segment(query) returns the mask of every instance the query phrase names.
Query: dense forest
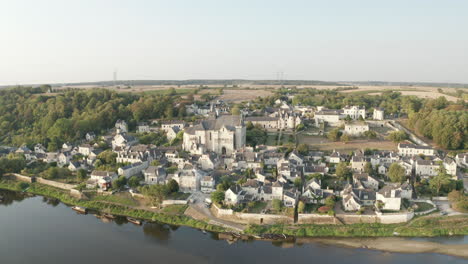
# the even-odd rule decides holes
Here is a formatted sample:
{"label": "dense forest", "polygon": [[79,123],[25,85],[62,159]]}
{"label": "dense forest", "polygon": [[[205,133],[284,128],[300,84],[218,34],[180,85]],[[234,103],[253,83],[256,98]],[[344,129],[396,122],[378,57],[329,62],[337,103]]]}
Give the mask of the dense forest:
{"label": "dense forest", "polygon": [[71,90],[59,95],[47,96],[41,88],[19,87],[0,91],[0,144],[19,146],[23,144],[31,145],[39,142],[51,150],[55,150],[64,142],[72,142],[83,138],[86,133],[91,131],[100,134],[113,126],[118,119],[125,119],[132,127],[139,121],[152,118],[168,118],[185,115],[185,106],[181,102],[180,97],[175,95],[138,95],[126,93],[118,93],[103,89],[83,90]]}
{"label": "dense forest", "polygon": [[431,139],[440,146],[446,149],[468,149],[468,113],[466,105],[462,104],[450,104],[445,99],[445,97],[441,97],[435,100],[428,100],[422,109],[418,112],[414,112],[409,115],[409,126],[419,134]]}

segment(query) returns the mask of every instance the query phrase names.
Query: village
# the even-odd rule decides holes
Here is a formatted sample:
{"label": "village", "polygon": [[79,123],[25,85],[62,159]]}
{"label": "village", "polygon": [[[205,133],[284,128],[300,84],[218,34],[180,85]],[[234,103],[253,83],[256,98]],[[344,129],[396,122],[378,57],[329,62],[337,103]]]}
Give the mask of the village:
{"label": "village", "polygon": [[[298,134],[307,133],[319,136],[335,132],[346,138],[345,142],[335,143],[342,145],[356,138],[381,138],[379,133],[384,127],[391,132],[401,132],[381,108],[375,108],[370,113],[362,106],[347,106],[341,109],[328,109],[324,107],[293,106],[279,99],[275,102],[276,107],[253,111],[248,108],[241,108],[234,111],[228,103],[216,99],[204,106],[186,105],[187,112],[198,117],[195,121],[179,120],[150,120],[138,123],[134,131],[129,131],[129,127],[125,120],[118,120],[107,134],[99,136],[90,131],[80,143],[64,143],[58,152],[49,152],[39,143],[32,150],[25,146],[18,148],[4,148],[2,152],[23,155],[29,165],[36,163],[55,164],[73,174],[86,173],[80,191],[93,190],[102,195],[114,195],[119,192],[128,192],[137,197],[144,197],[151,186],[177,184],[175,191],[181,193],[177,198],[165,196],[157,205],[188,204],[187,215],[202,220],[211,220],[232,227],[239,224],[314,223],[322,224],[375,222],[384,223],[396,223],[407,222],[415,216],[441,210],[441,214],[459,214],[448,206],[446,197],[434,197],[423,190],[435,184],[431,179],[444,177],[442,185],[450,181],[463,183],[464,172],[468,165],[468,154],[460,153],[453,157],[426,144],[413,135],[397,144],[397,150],[369,149],[358,149],[351,151],[314,149],[314,144],[298,143]],[[274,144],[260,144],[247,141],[258,130],[265,134],[274,133]],[[139,143],[138,138],[150,134],[157,134],[171,144],[159,145]],[[103,152],[110,159],[115,159],[107,170],[103,162]],[[290,139],[288,145],[282,143],[281,137]]]}

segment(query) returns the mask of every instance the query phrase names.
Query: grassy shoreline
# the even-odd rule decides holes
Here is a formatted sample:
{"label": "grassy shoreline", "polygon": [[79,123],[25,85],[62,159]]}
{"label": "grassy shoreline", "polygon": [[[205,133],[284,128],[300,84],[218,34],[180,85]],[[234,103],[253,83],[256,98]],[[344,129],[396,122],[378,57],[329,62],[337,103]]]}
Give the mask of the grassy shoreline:
{"label": "grassy shoreline", "polygon": [[459,235],[468,235],[468,216],[459,215],[461,216],[430,216],[420,217],[406,223],[394,224],[368,223],[341,225],[315,225],[311,224],[290,226],[280,224],[267,226],[251,225],[245,230],[245,234],[258,235],[270,233],[275,234],[284,234],[299,237],[392,237],[396,236],[407,237],[429,237]]}
{"label": "grassy shoreline", "polygon": [[[216,232],[226,232],[225,228],[218,226],[209,224],[205,222],[199,221],[184,215],[171,215],[144,210],[131,208],[123,205],[117,205],[99,201],[91,201],[79,200],[72,197],[66,191],[56,188],[37,183],[32,183],[26,191],[28,193],[57,199],[68,205],[75,205],[102,212],[110,213],[116,215],[127,216],[140,219],[159,222],[174,225],[185,226]],[[4,181],[0,181],[0,189],[4,189],[12,191],[22,191],[14,181]]]}
{"label": "grassy shoreline", "polygon": [[[244,233],[248,235],[277,234],[283,234],[300,237],[394,237],[396,232],[400,237],[427,237],[457,235],[468,235],[468,216],[434,217],[429,217],[419,217],[407,223],[393,224],[368,223],[344,225],[315,225],[311,224],[299,225],[284,225],[280,224],[272,225],[250,225],[245,229]],[[69,195],[67,191],[37,183],[32,183],[26,192],[57,199],[66,204],[82,206],[94,210],[119,215],[126,216],[169,224],[196,228],[216,232],[224,232],[229,231],[222,227],[206,223],[187,216],[153,212],[140,209],[136,209],[123,205],[110,204],[102,201],[87,201],[75,199]],[[21,191],[16,181],[8,181],[2,180],[0,183],[0,189],[5,189],[13,191]]]}

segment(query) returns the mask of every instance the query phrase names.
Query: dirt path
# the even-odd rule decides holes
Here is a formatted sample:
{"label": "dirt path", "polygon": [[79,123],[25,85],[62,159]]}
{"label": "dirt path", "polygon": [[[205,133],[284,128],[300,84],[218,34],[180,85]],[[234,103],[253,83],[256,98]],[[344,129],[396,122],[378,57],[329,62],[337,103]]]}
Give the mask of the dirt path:
{"label": "dirt path", "polygon": [[199,202],[200,203],[195,203],[190,205],[188,209],[186,210],[185,214],[197,220],[200,220],[208,222],[210,224],[222,226],[239,232],[243,232],[246,227],[244,225],[220,219],[214,216],[211,212],[204,204]]}

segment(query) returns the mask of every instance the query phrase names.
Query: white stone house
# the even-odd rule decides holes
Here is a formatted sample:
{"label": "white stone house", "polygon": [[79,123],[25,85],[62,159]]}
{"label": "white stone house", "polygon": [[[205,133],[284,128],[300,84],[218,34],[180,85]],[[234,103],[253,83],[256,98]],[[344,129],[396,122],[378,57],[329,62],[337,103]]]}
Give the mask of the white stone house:
{"label": "white stone house", "polygon": [[452,159],[448,157],[446,157],[443,161],[443,165],[446,171],[446,173],[456,178],[457,176],[457,163]]}
{"label": "white stone house", "polygon": [[422,155],[429,156],[434,156],[436,151],[432,148],[427,146],[422,146],[411,144],[407,144],[399,143],[398,146],[398,151],[399,155],[404,156]]}
{"label": "white stone house", "polygon": [[45,146],[44,148],[42,144],[36,144],[34,147],[34,152],[36,153],[40,153],[45,154],[46,152]]}
{"label": "white stone house", "polygon": [[67,151],[66,152],[62,152],[58,155],[57,162],[59,166],[61,166],[65,165],[69,163],[71,158],[72,158],[71,152]]}
{"label": "white stone house", "polygon": [[115,122],[115,127],[118,134],[121,133],[128,133],[128,126],[126,122],[124,121],[126,120],[117,120],[116,124]]}
{"label": "white stone house", "polygon": [[94,132],[88,132],[85,136],[86,141],[93,141],[96,137],[96,136]]}
{"label": "white stone house", "polygon": [[70,171],[78,171],[80,169],[85,169],[84,163],[83,165],[81,162],[76,161],[72,161],[68,164],[70,165],[67,167]]}
{"label": "white stone house", "polygon": [[367,162],[364,156],[353,156],[351,160],[351,167],[353,171],[358,172],[364,172],[364,169]]}
{"label": "white stone house", "polygon": [[381,209],[386,210],[388,210],[399,211],[401,207],[401,200],[402,200],[400,191],[399,191],[395,189],[391,186],[386,186],[379,190],[376,194],[376,203],[377,205],[380,201],[383,205]]}
{"label": "white stone house", "polygon": [[173,120],[171,121],[165,121],[161,122],[161,129],[164,130],[171,128],[177,128],[180,132],[180,130],[184,130],[186,123],[184,121],[180,120]]}
{"label": "white stone house", "polygon": [[147,133],[151,132],[150,127],[146,122],[140,122],[137,126],[137,132],[140,133]]}
{"label": "white stone house", "polygon": [[333,152],[329,157],[328,159],[329,163],[333,163],[335,164],[339,163],[343,160],[341,154],[339,152],[333,151]]}
{"label": "white stone house", "polygon": [[412,199],[412,189],[411,185],[407,182],[406,182],[402,184],[390,184],[385,186],[380,190],[376,194],[376,205],[380,201],[384,206],[380,209],[387,210],[393,210],[397,211],[401,209],[401,203],[402,199]]}
{"label": "white stone house", "polygon": [[219,165],[219,161],[216,156],[217,155],[213,153],[211,154],[204,154],[199,158],[198,163],[201,166],[202,170],[213,170]]}
{"label": "white stone house", "polygon": [[181,130],[177,127],[170,127],[168,128],[164,128],[162,129],[166,134],[167,139],[170,141],[171,141],[176,138],[178,134]]}
{"label": "white stone house", "polygon": [[342,204],[346,212],[347,211],[355,211],[360,209],[364,206],[373,206],[375,202],[376,196],[376,191],[369,189],[359,189],[355,188],[350,184],[348,184],[341,193],[342,198]]}
{"label": "white stone house", "polygon": [[349,116],[351,119],[356,120],[360,118],[361,116],[364,120],[366,117],[366,112],[365,107],[355,106],[347,106],[343,108],[343,113],[344,117]]}
{"label": "white stone house", "polygon": [[373,115],[373,119],[376,120],[384,120],[384,109],[382,108],[376,107],[375,109],[374,107]]}
{"label": "white stone house", "polygon": [[240,203],[243,201],[246,194],[246,190],[245,192],[239,185],[233,185],[235,186],[231,186],[228,190],[225,191],[225,197],[224,201],[226,204],[235,205]]}
{"label": "white stone house", "polygon": [[379,181],[367,173],[356,173],[354,174],[353,175],[353,184],[356,186],[360,186],[356,188],[359,188],[377,190],[378,190],[379,186]]}
{"label": "white stone house", "polygon": [[455,160],[458,166],[466,168],[467,166],[468,168],[468,153],[459,153],[455,156]]}
{"label": "white stone house", "polygon": [[172,177],[179,185],[179,189],[183,192],[192,192],[200,190],[200,186],[201,180],[204,176],[207,176],[203,171],[199,170],[188,164],[183,168],[183,169],[176,172]]}
{"label": "white stone house", "polygon": [[346,123],[344,133],[348,135],[355,136],[359,136],[361,135],[367,131],[369,131],[369,125],[365,122],[355,122],[353,123]]}
{"label": "white stone house", "polygon": [[84,156],[89,156],[94,149],[93,146],[92,146],[88,144],[83,144],[78,147],[78,153],[79,153]]}
{"label": "white stone house", "polygon": [[155,184],[164,184],[166,181],[166,173],[165,169],[159,166],[149,166],[149,167],[142,171],[145,179],[145,184],[150,184],[148,185]]}
{"label": "white stone house", "polygon": [[326,122],[328,125],[333,126],[340,126],[342,123],[341,119],[342,113],[340,110],[330,110],[324,109],[319,111],[315,112],[314,117],[316,126],[318,126],[321,124]]}
{"label": "white stone house", "polygon": [[437,176],[439,172],[439,167],[441,166],[432,160],[425,160],[419,159],[416,161],[415,168],[415,174],[418,176],[424,177],[428,177]]}
{"label": "white stone house", "polygon": [[210,193],[216,190],[215,185],[215,181],[213,177],[211,176],[203,176],[200,182],[200,186],[201,192],[206,193]]}
{"label": "white stone house", "polygon": [[150,164],[156,157],[156,147],[153,145],[149,145],[139,144],[137,145],[129,146],[122,149],[123,150],[115,151],[117,155],[116,159],[117,163],[135,163],[148,161]]}
{"label": "white stone house", "polygon": [[112,140],[112,148],[114,149],[119,148],[123,148],[129,146],[131,146],[137,143],[137,141],[134,137],[129,135],[125,133],[117,133]]}
{"label": "white stone house", "polygon": [[286,207],[294,207],[296,204],[298,200],[298,194],[297,192],[285,191],[283,195],[283,205]]}
{"label": "white stone house", "polygon": [[149,164],[146,160],[145,162],[141,162],[135,163],[119,168],[118,169],[118,173],[121,177],[122,175],[124,176],[128,179],[129,178],[132,176],[139,174],[145,169],[148,168],[148,164]]}

